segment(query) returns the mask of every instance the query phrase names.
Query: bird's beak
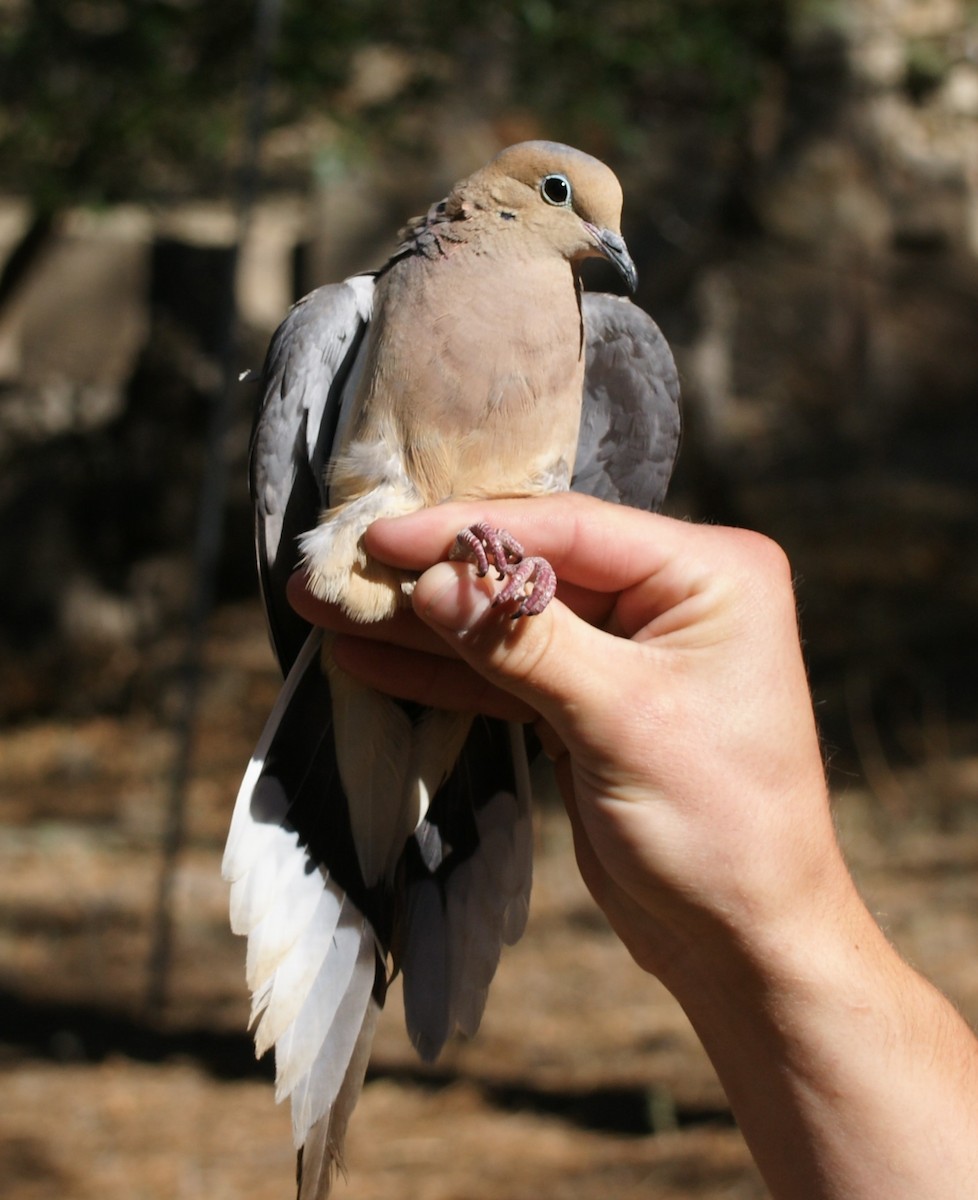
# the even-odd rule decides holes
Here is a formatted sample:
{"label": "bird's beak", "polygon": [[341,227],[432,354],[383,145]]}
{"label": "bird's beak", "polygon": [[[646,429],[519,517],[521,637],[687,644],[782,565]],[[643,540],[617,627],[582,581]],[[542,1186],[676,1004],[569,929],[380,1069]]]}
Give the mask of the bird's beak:
{"label": "bird's beak", "polygon": [[598,252],[613,265],[621,276],[630,293],[634,293],[638,283],[637,270],[621,235],[607,229],[602,229],[589,223],[584,223],[595,242]]}

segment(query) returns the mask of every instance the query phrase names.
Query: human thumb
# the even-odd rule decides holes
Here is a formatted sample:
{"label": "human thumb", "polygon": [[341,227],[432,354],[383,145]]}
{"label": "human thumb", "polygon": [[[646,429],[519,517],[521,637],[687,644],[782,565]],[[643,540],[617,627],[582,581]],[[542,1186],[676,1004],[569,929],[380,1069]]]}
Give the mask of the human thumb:
{"label": "human thumb", "polygon": [[461,658],[492,683],[523,699],[550,721],[554,728],[571,734],[579,721],[590,725],[614,698],[610,691],[614,676],[602,669],[607,660],[608,644],[618,641],[584,622],[555,598],[541,614],[513,619],[513,605],[495,606],[493,600],[499,586],[490,575],[480,579],[468,563],[440,562],[424,573],[417,582],[411,599],[416,614],[451,645]]}

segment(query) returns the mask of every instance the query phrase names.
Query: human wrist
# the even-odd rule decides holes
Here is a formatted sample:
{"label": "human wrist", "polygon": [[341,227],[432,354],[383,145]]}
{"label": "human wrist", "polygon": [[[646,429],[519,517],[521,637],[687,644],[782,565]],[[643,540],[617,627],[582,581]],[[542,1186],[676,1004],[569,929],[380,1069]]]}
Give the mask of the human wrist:
{"label": "human wrist", "polygon": [[770,874],[750,863],[747,871],[753,878],[727,890],[724,902],[701,908],[671,936],[665,952],[656,955],[655,973],[689,1011],[700,1005],[709,1010],[728,993],[751,994],[757,1002],[786,1002],[797,994],[801,998],[809,986],[816,986],[825,964],[845,960],[854,949],[885,946],[885,939],[859,895],[834,837],[798,869],[797,874],[772,882]]}

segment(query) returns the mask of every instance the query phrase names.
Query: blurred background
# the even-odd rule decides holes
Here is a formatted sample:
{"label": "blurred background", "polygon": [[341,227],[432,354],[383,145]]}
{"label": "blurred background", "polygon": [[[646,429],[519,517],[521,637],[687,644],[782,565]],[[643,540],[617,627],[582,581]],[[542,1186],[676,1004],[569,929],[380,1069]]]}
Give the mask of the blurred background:
{"label": "blurred background", "polygon": [[[245,465],[255,389],[238,383],[293,300],[313,286],[383,262],[401,225],[506,144],[535,136],[571,142],[609,162],[625,185],[624,232],[641,274],[639,301],[661,323],[680,364],[687,430],[669,512],[764,530],[785,545],[797,573],[802,625],[845,847],[869,903],[905,953],[978,1019],[978,639],[978,5],[971,0],[530,0],[445,6],[420,0],[0,0],[0,520],[5,556],[0,612],[0,1191],[10,1200],[288,1196],[293,1168],[287,1113],[273,1107],[269,1063],[255,1064],[245,1026],[244,947],[228,933],[219,855],[238,780],[278,687],[255,586]],[[423,1070],[404,1041],[397,998],[391,999],[349,1145],[350,1198],[764,1197],[714,1076],[676,1005],[628,961],[577,881],[561,812],[546,802],[539,809],[539,865],[529,934],[503,961],[480,1036]]]}

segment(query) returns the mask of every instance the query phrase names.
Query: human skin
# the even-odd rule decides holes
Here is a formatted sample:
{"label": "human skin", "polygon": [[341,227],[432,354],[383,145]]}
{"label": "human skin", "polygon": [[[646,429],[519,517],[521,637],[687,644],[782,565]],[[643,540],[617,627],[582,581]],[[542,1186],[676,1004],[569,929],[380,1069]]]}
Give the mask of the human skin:
{"label": "human skin", "polygon": [[[555,766],[584,880],[639,966],[661,979],[683,1006],[713,1062],[753,1155],[774,1197],[790,1200],[914,1200],[978,1196],[978,1042],[951,1005],[891,948],[853,886],[837,842],[800,644],[790,570],[782,550],[759,534],[686,523],[567,495],[540,499],[447,505],[369,528],[369,551],[390,564],[422,572],[412,595],[412,609],[381,625],[353,626],[336,610],[312,600],[296,576],[289,589],[294,605],[307,617],[336,631],[335,661],[366,683],[417,701],[533,722]],[[469,564],[442,562],[457,530],[481,519],[505,529],[554,566],[561,582],[556,600],[539,616],[514,621],[491,601],[499,583],[475,577]]]}

